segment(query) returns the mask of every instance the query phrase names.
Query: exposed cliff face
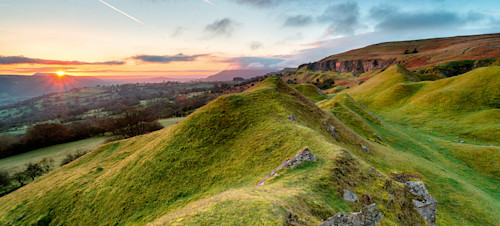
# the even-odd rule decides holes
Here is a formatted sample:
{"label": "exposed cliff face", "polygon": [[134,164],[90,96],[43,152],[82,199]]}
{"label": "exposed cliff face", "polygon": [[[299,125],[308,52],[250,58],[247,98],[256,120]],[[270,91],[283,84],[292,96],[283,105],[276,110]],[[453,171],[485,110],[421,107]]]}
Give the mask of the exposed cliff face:
{"label": "exposed cliff face", "polygon": [[[302,65],[298,68],[305,67],[309,70],[318,71],[335,71],[341,73],[351,72],[357,75],[371,70],[384,69],[398,63],[412,70],[416,70],[431,66],[436,66],[448,62],[469,60],[473,61],[491,58],[498,58],[500,55],[500,34],[489,34],[485,35],[464,36],[445,38],[382,43],[369,46],[330,56],[317,62]],[[456,75],[452,73],[445,77]]]}
{"label": "exposed cliff face", "polygon": [[361,74],[368,71],[380,69],[383,69],[400,62],[395,58],[391,59],[379,59],[357,60],[351,60],[327,59],[320,61],[308,64],[302,65],[298,68],[307,67],[308,70],[321,71],[335,71],[341,73],[347,73],[351,72],[357,75]]}

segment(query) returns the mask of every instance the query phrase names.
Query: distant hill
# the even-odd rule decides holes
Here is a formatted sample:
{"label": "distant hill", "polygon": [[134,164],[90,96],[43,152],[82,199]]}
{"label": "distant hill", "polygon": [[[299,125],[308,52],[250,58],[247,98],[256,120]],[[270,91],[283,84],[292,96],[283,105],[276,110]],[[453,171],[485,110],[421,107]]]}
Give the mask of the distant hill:
{"label": "distant hill", "polygon": [[105,82],[95,77],[83,76],[73,76],[67,75],[60,77],[55,74],[49,73],[37,73],[31,76],[11,75],[0,75],[0,105],[4,105],[13,103],[34,97],[49,93],[62,92],[75,88],[84,87],[91,87],[106,83]]}
{"label": "distant hill", "polygon": [[241,77],[245,79],[249,79],[255,77],[265,75],[265,74],[277,71],[276,69],[268,69],[264,70],[226,70],[218,73],[214,75],[208,77],[203,80],[208,81],[229,81],[233,80],[234,77]]}
{"label": "distant hill", "polygon": [[464,60],[475,60],[500,57],[500,33],[492,34],[428,39],[409,41],[391,42],[376,44],[327,57],[317,62],[302,65],[298,68],[305,67],[309,70],[316,71],[335,71],[341,73],[353,73],[357,75],[373,70],[384,69],[396,64],[400,64],[408,69],[412,70],[424,67],[436,65],[446,62]]}

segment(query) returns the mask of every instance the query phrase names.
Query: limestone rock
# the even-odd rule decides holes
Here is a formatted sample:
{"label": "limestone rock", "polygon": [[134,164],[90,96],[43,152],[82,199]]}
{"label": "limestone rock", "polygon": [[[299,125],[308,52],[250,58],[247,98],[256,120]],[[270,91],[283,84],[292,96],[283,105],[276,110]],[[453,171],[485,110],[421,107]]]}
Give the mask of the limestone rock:
{"label": "limestone rock", "polygon": [[316,92],[321,95],[325,95],[325,93],[320,89],[316,89]]}
{"label": "limestone rock", "polygon": [[284,161],[267,176],[256,185],[256,186],[260,186],[264,185],[267,180],[275,176],[279,175],[278,171],[285,167],[288,167],[292,169],[297,166],[306,161],[309,161],[316,162],[317,160],[314,154],[310,151],[309,147],[306,146],[301,149],[293,158],[288,159]]}
{"label": "limestone rock", "polygon": [[359,212],[351,213],[352,214],[340,213],[328,219],[328,220],[323,222],[320,226],[362,226],[360,225],[367,226],[373,226],[377,224],[383,217],[382,211],[380,211],[375,203],[374,203],[364,208]]}
{"label": "limestone rock", "polygon": [[335,127],[333,126],[327,126],[327,131],[330,132],[330,133],[332,136],[333,137],[337,140],[338,140],[338,136],[335,131]]}
{"label": "limestone rock", "polygon": [[293,115],[288,115],[288,117],[287,117],[290,121],[294,122],[298,122],[297,118]]}
{"label": "limestone rock", "polygon": [[346,189],[343,189],[344,192],[343,196],[344,200],[352,202],[355,202],[359,200],[359,197],[357,195],[350,191]]}
{"label": "limestone rock", "polygon": [[371,152],[370,151],[368,147],[364,145],[361,145],[362,149],[367,153]]}
{"label": "limestone rock", "polygon": [[405,184],[413,195],[417,196],[421,200],[411,200],[414,204],[414,208],[427,222],[431,226],[435,225],[437,210],[437,200],[430,195],[423,182],[419,181],[416,182],[412,181],[406,181]]}

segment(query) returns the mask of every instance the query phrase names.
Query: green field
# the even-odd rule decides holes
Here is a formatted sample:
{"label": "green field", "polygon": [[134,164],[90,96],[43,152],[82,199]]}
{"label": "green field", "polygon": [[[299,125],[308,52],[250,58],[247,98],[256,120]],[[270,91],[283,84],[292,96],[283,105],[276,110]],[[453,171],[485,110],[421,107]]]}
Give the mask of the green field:
{"label": "green field", "polygon": [[162,119],[158,120],[163,127],[168,127],[176,124],[182,121],[182,120],[186,118],[187,117],[178,117],[174,118]]}
{"label": "green field", "polygon": [[[14,156],[2,159],[0,159],[0,169],[4,169],[12,173],[24,170],[25,164],[32,162],[37,162],[45,158],[51,158],[55,160],[55,164],[56,168],[60,166],[61,161],[65,158],[67,154],[72,154],[76,153],[80,151],[88,152],[93,150],[99,147],[106,139],[106,137],[95,137],[91,138],[52,146],[35,150],[29,152]],[[180,117],[176,118],[163,119],[159,120],[163,127],[168,127],[176,124],[183,120],[186,117]]]}
{"label": "green field", "polygon": [[86,152],[91,151],[97,148],[105,142],[106,138],[104,137],[97,137],[52,146],[35,150],[29,152],[6,158],[0,159],[0,169],[4,169],[8,171],[12,174],[16,172],[23,171],[26,163],[33,162],[38,162],[44,158],[51,158],[55,160],[55,167],[58,168],[63,160],[67,154],[73,154],[82,151]]}

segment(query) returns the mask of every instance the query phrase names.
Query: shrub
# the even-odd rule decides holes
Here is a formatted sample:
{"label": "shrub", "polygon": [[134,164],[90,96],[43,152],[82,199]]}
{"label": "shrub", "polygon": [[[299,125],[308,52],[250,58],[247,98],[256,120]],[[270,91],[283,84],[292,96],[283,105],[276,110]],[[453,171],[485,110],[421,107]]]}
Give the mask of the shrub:
{"label": "shrub", "polygon": [[49,172],[52,168],[54,165],[54,161],[55,163],[54,159],[50,158],[44,158],[37,164],[39,164],[44,174]]}
{"label": "shrub", "polygon": [[44,174],[44,170],[43,169],[39,163],[29,163],[27,164],[27,168],[25,171],[26,176],[30,177],[33,181],[36,177],[43,175]]}
{"label": "shrub", "polygon": [[26,181],[27,177],[26,173],[23,171],[24,172],[19,172],[14,174],[13,177],[13,179],[17,181],[20,185],[21,187],[24,186],[25,183],[24,182]]}
{"label": "shrub", "polygon": [[6,170],[0,170],[0,187],[5,187],[9,185],[10,185],[11,181],[11,178],[9,174]]}
{"label": "shrub", "polygon": [[79,151],[73,154],[69,153],[68,153],[64,159],[62,161],[60,166],[66,165],[67,164],[73,161],[86,154],[88,152],[83,151]]}

